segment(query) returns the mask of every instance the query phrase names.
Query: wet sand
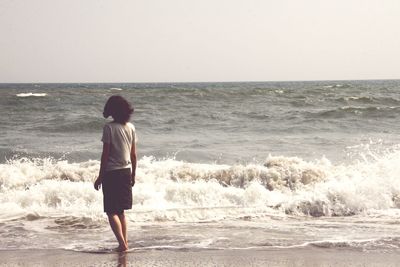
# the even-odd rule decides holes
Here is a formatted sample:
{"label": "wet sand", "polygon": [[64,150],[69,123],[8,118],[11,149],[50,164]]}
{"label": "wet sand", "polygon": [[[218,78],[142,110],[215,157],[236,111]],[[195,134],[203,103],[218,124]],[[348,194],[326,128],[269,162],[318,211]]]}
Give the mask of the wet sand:
{"label": "wet sand", "polygon": [[220,250],[184,251],[156,250],[148,251],[136,251],[122,254],[114,253],[104,254],[88,253],[60,250],[14,250],[0,251],[0,266],[164,266],[270,266],[343,266],[398,266],[400,261],[400,253],[390,252],[386,253],[382,252],[370,252],[354,251],[331,249],[322,249],[307,248],[303,249],[271,250]]}

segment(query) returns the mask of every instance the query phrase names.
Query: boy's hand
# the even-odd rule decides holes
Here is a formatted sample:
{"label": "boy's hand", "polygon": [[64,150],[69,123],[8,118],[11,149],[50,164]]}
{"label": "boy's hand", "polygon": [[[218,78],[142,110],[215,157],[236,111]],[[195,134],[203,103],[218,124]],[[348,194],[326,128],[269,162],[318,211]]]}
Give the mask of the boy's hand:
{"label": "boy's hand", "polygon": [[132,188],[135,184],[135,174],[132,174],[131,183]]}
{"label": "boy's hand", "polygon": [[101,187],[101,185],[102,181],[100,177],[98,177],[94,183],[94,186],[95,190],[99,190]]}

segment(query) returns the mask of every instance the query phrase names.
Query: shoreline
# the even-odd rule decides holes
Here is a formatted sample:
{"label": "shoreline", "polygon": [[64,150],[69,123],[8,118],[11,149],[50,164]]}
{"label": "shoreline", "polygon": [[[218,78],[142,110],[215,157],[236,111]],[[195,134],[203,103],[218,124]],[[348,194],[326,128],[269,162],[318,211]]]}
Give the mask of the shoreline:
{"label": "shoreline", "polygon": [[128,253],[98,253],[78,252],[58,249],[50,250],[31,249],[27,250],[0,250],[0,266],[111,266],[222,266],[338,266],[397,266],[400,261],[400,254],[395,252],[369,251],[359,251],[339,249],[298,248],[296,249],[272,250],[259,249],[245,250],[210,250],[188,251],[158,250],[135,250]]}

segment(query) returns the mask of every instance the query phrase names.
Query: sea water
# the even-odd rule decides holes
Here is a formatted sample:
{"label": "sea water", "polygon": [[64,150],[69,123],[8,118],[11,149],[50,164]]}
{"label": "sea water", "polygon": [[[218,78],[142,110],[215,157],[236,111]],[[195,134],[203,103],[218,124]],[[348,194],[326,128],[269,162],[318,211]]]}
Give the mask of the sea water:
{"label": "sea water", "polygon": [[108,121],[102,117],[103,106],[109,95],[120,94],[133,103],[135,110],[132,120],[137,129],[139,158],[136,184],[133,190],[133,208],[127,212],[130,246],[137,249],[172,249],[176,250],[231,249],[311,247],[387,251],[400,250],[400,80],[354,81],[152,84],[0,84],[0,249],[56,248],[80,251],[97,251],[114,247],[116,243],[102,209],[102,194],[92,187],[99,170],[102,126]]}

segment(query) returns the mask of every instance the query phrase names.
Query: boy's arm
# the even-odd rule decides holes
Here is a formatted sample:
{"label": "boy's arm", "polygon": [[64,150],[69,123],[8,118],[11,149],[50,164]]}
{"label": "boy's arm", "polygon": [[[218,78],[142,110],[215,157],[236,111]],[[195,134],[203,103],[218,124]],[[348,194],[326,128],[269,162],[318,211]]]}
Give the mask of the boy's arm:
{"label": "boy's arm", "polygon": [[100,166],[99,175],[94,184],[95,189],[98,191],[102,182],[103,176],[104,175],[108,159],[109,158],[110,144],[108,143],[103,142],[103,149],[101,157],[101,162]]}
{"label": "boy's arm", "polygon": [[136,170],[137,163],[136,146],[135,142],[133,142],[132,145],[131,149],[131,153],[130,157],[132,166],[132,173],[131,177],[132,177],[131,185],[134,186],[135,182]]}

